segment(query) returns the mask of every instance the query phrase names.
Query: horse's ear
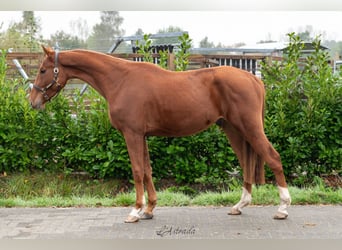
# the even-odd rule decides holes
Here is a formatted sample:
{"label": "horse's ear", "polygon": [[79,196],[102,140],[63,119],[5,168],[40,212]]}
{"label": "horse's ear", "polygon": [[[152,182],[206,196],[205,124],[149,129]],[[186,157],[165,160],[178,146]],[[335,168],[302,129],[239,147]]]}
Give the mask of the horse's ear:
{"label": "horse's ear", "polygon": [[41,45],[44,52],[47,56],[51,58],[54,54],[54,52],[51,48],[47,48],[42,45]]}

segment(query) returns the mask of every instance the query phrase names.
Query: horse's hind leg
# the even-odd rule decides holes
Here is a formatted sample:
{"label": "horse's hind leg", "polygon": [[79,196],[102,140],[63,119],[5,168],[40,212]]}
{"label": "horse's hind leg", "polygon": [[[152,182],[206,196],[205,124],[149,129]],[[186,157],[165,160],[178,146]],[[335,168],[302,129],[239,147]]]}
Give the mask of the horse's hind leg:
{"label": "horse's hind leg", "polygon": [[[277,213],[274,217],[276,219],[285,219],[288,215],[287,210],[286,210],[291,201],[287,186],[279,153],[276,151],[268,140],[265,134],[262,119],[262,113],[263,105],[259,105],[255,102],[247,106],[254,107],[254,112],[247,108],[240,108],[246,106],[246,99],[243,103],[238,103],[237,105],[240,109],[231,109],[230,116],[228,120],[223,128],[227,134],[234,150],[237,154],[243,167],[243,158],[247,156],[243,154],[243,143],[248,142],[254,152],[249,152],[255,155],[256,154],[261,159],[266,162],[273,172],[277,181],[280,197],[280,206]],[[248,198],[248,194],[244,191],[246,193],[242,195],[242,200]],[[250,168],[250,166],[244,166],[244,170]],[[237,208],[244,203],[237,203]],[[260,109],[258,112],[258,106]],[[250,184],[253,184],[249,181]]]}
{"label": "horse's hind leg", "polygon": [[255,152],[266,162],[274,174],[277,181],[280,198],[280,206],[277,213],[274,217],[276,219],[285,219],[288,215],[287,208],[291,202],[291,198],[287,186],[279,153],[275,150],[269,141],[264,133],[262,124],[253,123],[249,123],[246,120],[246,125],[243,130],[242,130],[244,134],[246,139],[250,144]]}
{"label": "horse's hind leg", "polygon": [[[243,147],[244,139],[241,135],[239,131],[238,131],[230,124],[227,121],[223,120],[220,123],[221,128],[222,128],[226,135],[229,141],[232,148],[236,154],[239,160],[241,166],[241,168],[244,163],[242,158],[243,156]],[[251,203],[252,198],[251,193],[252,195],[252,186],[249,182],[244,182],[243,187],[243,189],[240,201],[232,207],[230,212],[227,213],[230,215],[239,215],[242,213],[242,209]]]}
{"label": "horse's hind leg", "polygon": [[261,154],[264,158],[266,162],[271,169],[275,176],[278,187],[279,194],[280,198],[280,205],[277,212],[274,217],[274,219],[286,219],[288,216],[287,207],[291,204],[291,199],[283,171],[283,169],[279,153],[276,151],[268,140],[264,134],[263,140],[254,140],[252,146],[253,144],[255,148],[259,148]]}
{"label": "horse's hind leg", "polygon": [[233,206],[229,212],[227,213],[230,215],[239,215],[242,213],[242,209],[250,204],[252,199],[251,193],[252,191],[252,185],[246,182],[244,182],[243,191],[239,202]]}

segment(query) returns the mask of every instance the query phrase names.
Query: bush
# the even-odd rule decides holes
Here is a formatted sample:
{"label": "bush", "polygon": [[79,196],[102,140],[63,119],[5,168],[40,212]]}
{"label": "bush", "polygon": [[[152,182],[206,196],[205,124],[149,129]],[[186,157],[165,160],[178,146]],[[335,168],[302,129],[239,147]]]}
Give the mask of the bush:
{"label": "bush", "polygon": [[300,60],[303,41],[293,33],[289,34],[290,44],[283,62],[264,63],[262,71],[267,89],[266,132],[269,138],[281,155],[285,173],[289,178],[293,178],[293,182],[299,184],[308,183],[315,176],[341,172],[342,152],[342,85],[341,78],[334,76],[328,61],[328,53],[320,49],[320,41],[317,37],[313,43],[315,50],[310,56]]}
{"label": "bush", "polygon": [[[46,106],[46,111],[32,110],[27,99],[26,83],[5,79],[6,69],[5,52],[1,52],[0,64],[0,172],[21,172],[39,170],[52,172],[57,171],[67,173],[78,171],[86,172],[95,178],[105,178],[110,177],[132,179],[131,169],[125,142],[121,134],[110,126],[105,100],[92,90],[81,96],[77,94],[77,99],[71,99],[61,94]],[[327,60],[327,54],[319,48],[320,40],[314,40],[315,52],[299,64],[299,60],[302,41],[291,33],[289,50],[284,61],[280,62],[264,63],[262,70],[267,90],[267,104],[265,120],[265,130],[270,140],[281,155],[286,176],[294,184],[301,185],[310,183],[314,176],[341,173],[342,151],[342,107],[341,78],[333,75]],[[197,135],[183,138],[172,138],[150,137],[148,140],[154,180],[174,179],[181,184],[189,184],[193,183],[234,188],[241,179],[241,171],[236,157],[229,145],[223,132],[216,125]],[[274,177],[268,170],[267,175],[269,181]],[[88,107],[85,101],[90,102]]]}
{"label": "bush", "polygon": [[[16,80],[12,81],[3,79],[0,82],[0,112],[1,116],[0,125],[0,171],[5,172],[26,171],[32,168],[42,169],[46,169],[46,166],[56,166],[58,169],[60,158],[59,152],[60,143],[63,139],[63,132],[67,122],[69,110],[65,99],[59,98],[49,106],[45,112],[36,112],[32,110],[27,99],[27,84]],[[5,72],[0,72],[0,75],[5,74]],[[2,62],[6,59],[4,55]]]}

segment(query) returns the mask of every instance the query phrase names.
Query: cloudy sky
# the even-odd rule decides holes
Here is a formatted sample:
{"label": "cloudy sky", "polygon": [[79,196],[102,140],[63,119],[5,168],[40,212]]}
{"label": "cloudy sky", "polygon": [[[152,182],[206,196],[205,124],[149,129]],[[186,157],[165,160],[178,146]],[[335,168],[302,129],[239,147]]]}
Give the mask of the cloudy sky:
{"label": "cloudy sky", "polygon": [[[252,44],[262,40],[270,39],[278,41],[284,40],[287,33],[305,31],[307,26],[311,26],[314,34],[322,34],[324,39],[331,40],[342,40],[342,31],[339,25],[342,20],[342,11],[274,11],[270,10],[262,11],[193,11],[161,11],[119,11],[120,15],[125,19],[121,28],[126,31],[125,35],[133,35],[140,28],[146,33],[154,33],[159,29],[169,27],[170,25],[179,27],[188,32],[194,43],[196,48],[200,40],[207,36],[214,44],[221,43],[225,45],[232,45],[236,43],[243,42],[247,44]],[[35,11],[35,15],[39,18],[42,28],[42,35],[47,38],[58,30],[63,30],[67,32],[71,32],[71,27],[70,23],[79,19],[86,20],[90,28],[100,21],[100,15],[98,11]],[[0,11],[0,26],[2,23],[2,29],[7,28],[10,23],[21,19],[22,11]]]}

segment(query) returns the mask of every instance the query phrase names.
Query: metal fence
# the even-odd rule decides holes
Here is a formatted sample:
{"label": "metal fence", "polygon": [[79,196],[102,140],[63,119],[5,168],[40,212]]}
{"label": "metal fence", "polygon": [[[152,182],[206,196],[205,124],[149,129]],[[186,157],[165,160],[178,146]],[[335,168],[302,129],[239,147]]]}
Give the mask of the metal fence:
{"label": "metal fence", "polygon": [[[194,54],[189,56],[189,65],[188,70],[210,67],[220,66],[225,65],[236,67],[250,72],[256,75],[260,68],[260,61],[265,60],[266,56],[260,55],[206,55]],[[39,67],[39,65],[43,58],[43,53],[7,53],[7,62],[8,66],[7,77],[10,78],[17,78],[22,76],[18,70],[18,62],[19,62],[23,70],[27,75],[30,81],[33,81]],[[133,61],[143,61],[142,56],[136,53],[132,53],[130,54],[109,54],[109,55]],[[155,63],[158,63],[159,54],[155,53],[151,55],[155,58]],[[172,70],[173,66],[172,63],[172,59],[170,59],[168,67]],[[171,52],[169,55],[170,57],[174,56]]]}

